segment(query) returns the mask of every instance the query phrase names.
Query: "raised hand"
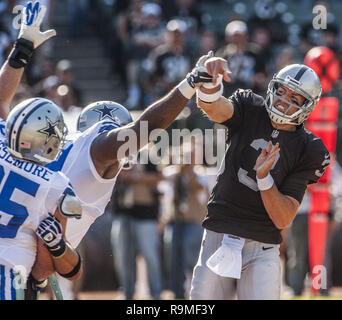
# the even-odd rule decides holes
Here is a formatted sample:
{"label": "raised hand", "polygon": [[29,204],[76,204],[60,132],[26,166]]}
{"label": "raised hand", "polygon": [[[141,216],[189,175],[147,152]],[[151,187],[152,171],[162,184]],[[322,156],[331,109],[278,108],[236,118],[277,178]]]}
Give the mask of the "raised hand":
{"label": "raised hand", "polygon": [[21,26],[18,38],[26,39],[33,43],[34,49],[41,45],[44,42],[50,38],[56,35],[56,31],[53,29],[48,30],[44,32],[40,32],[40,27],[45,15],[46,11],[46,7],[38,2],[33,3],[29,2],[26,7],[24,7],[22,11],[21,22]]}
{"label": "raised hand", "polygon": [[[221,80],[222,82],[222,78],[227,82],[231,82],[230,76],[231,72],[228,67],[227,61],[225,59],[217,57],[210,57],[210,58],[206,60],[204,64],[207,71],[212,77],[213,78],[212,85],[216,86],[220,83],[216,83]],[[205,85],[204,87],[211,88],[209,87]]]}
{"label": "raised hand", "polygon": [[207,55],[204,55],[200,57],[192,71],[187,75],[187,80],[191,87],[193,88],[201,86],[204,83],[211,83],[212,81],[212,76],[209,75],[205,67],[205,62],[212,57],[213,57],[213,51],[209,51]]}
{"label": "raised hand", "polygon": [[273,146],[270,140],[268,143],[267,151],[266,149],[262,149],[262,151],[256,161],[255,168],[257,176],[260,179],[265,178],[270,171],[273,165],[280,150],[279,145],[279,143],[277,143]]}

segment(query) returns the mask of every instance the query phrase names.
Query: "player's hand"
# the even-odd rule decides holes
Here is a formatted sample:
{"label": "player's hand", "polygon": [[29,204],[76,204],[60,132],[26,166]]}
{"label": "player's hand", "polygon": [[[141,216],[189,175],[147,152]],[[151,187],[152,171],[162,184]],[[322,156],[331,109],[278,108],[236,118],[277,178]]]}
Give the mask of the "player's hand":
{"label": "player's hand", "polygon": [[61,255],[65,250],[65,242],[63,238],[62,225],[54,215],[48,214],[50,216],[41,221],[36,232],[37,236],[41,239],[52,255],[57,256]]}
{"label": "player's hand", "polygon": [[53,29],[48,30],[44,32],[40,32],[40,27],[46,12],[46,7],[38,2],[30,2],[22,9],[21,21],[21,25],[19,34],[18,39],[24,39],[32,42],[35,49],[47,40],[56,35],[56,31]]}
{"label": "player's hand", "polygon": [[279,145],[279,143],[277,143],[273,146],[271,142],[272,141],[269,141],[267,151],[266,149],[262,149],[262,151],[258,158],[257,158],[255,166],[257,177],[260,179],[265,178],[270,171],[273,165],[280,150]]}
{"label": "player's hand", "polygon": [[204,83],[197,91],[197,98],[201,101],[205,103],[211,103],[216,101],[220,98],[223,93],[224,88],[222,82],[222,78],[227,82],[231,81],[229,76],[231,73],[228,68],[227,61],[221,58],[215,57],[211,57],[206,60],[204,64],[208,74],[212,77],[212,81],[208,83]]}
{"label": "player's hand", "polygon": [[192,98],[198,88],[202,86],[204,83],[211,84],[213,79],[208,73],[204,65],[206,60],[214,56],[213,51],[209,51],[207,55],[200,57],[195,66],[190,73],[188,73],[186,77],[177,87],[184,97],[188,99]]}
{"label": "player's hand", "polygon": [[206,83],[210,83],[213,81],[213,77],[207,73],[207,71],[205,67],[205,62],[209,59],[214,55],[213,51],[209,51],[207,55],[205,55],[201,56],[197,62],[195,67],[192,70],[187,76],[187,80],[191,87],[193,88],[197,88],[201,86],[202,84]]}
{"label": "player's hand", "polygon": [[[222,77],[226,82],[230,82],[231,80],[230,76],[231,72],[228,67],[227,61],[225,59],[218,57],[211,57],[205,61],[204,65],[206,69],[208,74],[212,76],[212,85],[213,87],[218,86],[222,81]],[[206,86],[204,86],[208,88],[210,87]]]}

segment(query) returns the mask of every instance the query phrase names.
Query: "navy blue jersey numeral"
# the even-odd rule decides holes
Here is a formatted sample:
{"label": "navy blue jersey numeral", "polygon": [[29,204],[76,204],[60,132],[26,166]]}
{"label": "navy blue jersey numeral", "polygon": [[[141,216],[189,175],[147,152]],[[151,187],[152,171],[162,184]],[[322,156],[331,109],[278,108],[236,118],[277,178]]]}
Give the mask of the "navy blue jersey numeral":
{"label": "navy blue jersey numeral", "polygon": [[[24,223],[28,216],[28,213],[26,207],[11,200],[11,197],[15,189],[21,190],[21,191],[34,197],[35,196],[40,185],[16,173],[11,171],[8,176],[2,188],[0,195],[0,238],[15,238],[17,234],[19,227]],[[3,166],[0,165],[0,185],[5,175]]]}

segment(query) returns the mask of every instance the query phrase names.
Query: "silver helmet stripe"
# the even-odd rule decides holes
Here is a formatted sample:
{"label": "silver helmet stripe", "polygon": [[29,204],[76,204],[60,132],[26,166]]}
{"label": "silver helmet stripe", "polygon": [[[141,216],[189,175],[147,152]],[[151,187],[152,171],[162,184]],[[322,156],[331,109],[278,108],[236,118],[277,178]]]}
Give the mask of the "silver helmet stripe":
{"label": "silver helmet stripe", "polygon": [[[16,116],[12,124],[12,126],[9,131],[8,143],[11,149],[13,149],[12,144],[12,134],[14,131],[17,132],[17,130],[14,130],[14,127],[17,123],[17,121],[19,117],[22,113],[23,112],[19,112]],[[33,100],[27,105],[27,108],[32,104],[38,100],[40,100],[37,98]],[[13,139],[13,144],[15,140],[15,136]]]}

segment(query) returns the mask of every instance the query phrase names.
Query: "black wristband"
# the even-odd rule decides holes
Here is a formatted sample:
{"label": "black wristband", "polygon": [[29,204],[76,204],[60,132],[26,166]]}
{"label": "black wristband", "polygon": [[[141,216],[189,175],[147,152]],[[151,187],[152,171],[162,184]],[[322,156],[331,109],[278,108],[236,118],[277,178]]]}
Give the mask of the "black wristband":
{"label": "black wristband", "polygon": [[9,55],[8,61],[10,66],[17,69],[25,67],[28,63],[29,62],[34,50],[34,47],[33,42],[30,41],[22,38],[20,38],[16,40],[13,48]]}
{"label": "black wristband", "polygon": [[66,274],[62,274],[57,271],[57,273],[61,276],[65,278],[70,278],[77,274],[79,271],[81,267],[81,258],[80,254],[76,251],[77,255],[78,255],[78,259],[79,259],[77,264],[73,269],[73,270]]}
{"label": "black wristband", "polygon": [[61,240],[58,244],[53,247],[47,247],[49,251],[54,257],[58,257],[65,253],[66,249],[67,249],[66,244],[64,240]]}

